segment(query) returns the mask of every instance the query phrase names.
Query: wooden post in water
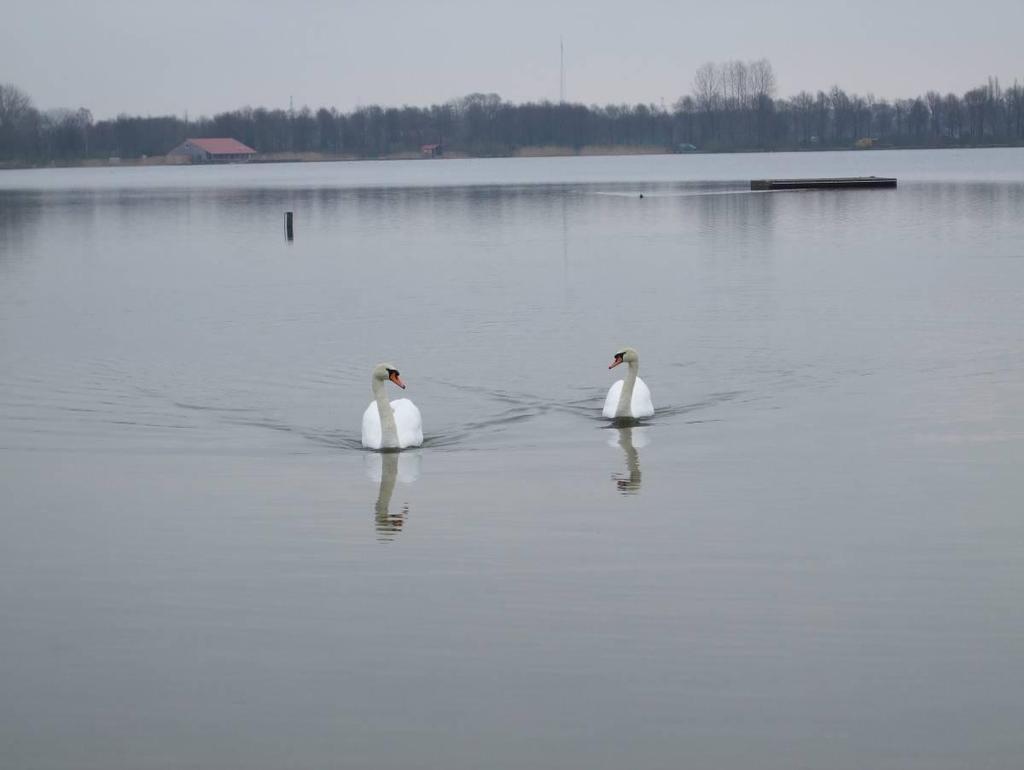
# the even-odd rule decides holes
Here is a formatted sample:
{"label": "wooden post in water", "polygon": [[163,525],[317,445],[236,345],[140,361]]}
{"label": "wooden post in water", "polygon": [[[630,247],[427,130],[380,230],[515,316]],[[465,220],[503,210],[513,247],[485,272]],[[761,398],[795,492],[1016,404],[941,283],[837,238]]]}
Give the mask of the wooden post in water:
{"label": "wooden post in water", "polygon": [[289,242],[293,240],[293,211],[285,211],[285,226],[286,238]]}

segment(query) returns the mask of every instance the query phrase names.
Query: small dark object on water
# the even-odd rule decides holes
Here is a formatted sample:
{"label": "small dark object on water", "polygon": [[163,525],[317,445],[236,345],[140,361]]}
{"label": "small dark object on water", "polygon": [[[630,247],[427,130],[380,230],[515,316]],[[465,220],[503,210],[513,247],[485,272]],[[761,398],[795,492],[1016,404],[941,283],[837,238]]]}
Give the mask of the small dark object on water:
{"label": "small dark object on water", "polygon": [[861,188],[897,188],[897,178],[870,177],[828,178],[759,180],[752,180],[750,184],[750,190],[780,190],[803,189],[838,189]]}
{"label": "small dark object on water", "polygon": [[639,198],[643,199],[644,197],[643,193],[640,193],[639,196]]}
{"label": "small dark object on water", "polygon": [[293,240],[293,211],[285,211],[285,225],[286,237],[289,242]]}

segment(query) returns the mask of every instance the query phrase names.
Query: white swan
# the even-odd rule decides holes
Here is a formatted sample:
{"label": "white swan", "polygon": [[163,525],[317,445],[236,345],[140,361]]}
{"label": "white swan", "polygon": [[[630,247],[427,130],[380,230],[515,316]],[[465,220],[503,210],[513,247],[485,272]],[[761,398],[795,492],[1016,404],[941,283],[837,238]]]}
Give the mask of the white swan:
{"label": "white swan", "polygon": [[639,360],[638,353],[633,349],[628,347],[615,354],[613,362],[608,368],[613,368],[624,362],[628,364],[628,371],[625,379],[616,382],[609,388],[602,414],[607,418],[640,418],[654,415],[654,409],[649,388],[638,376]]}
{"label": "white swan", "polygon": [[404,390],[405,385],[402,381],[396,368],[389,364],[379,364],[373,369],[371,382],[374,399],[364,413],[362,423],[362,446],[372,449],[402,449],[414,446],[420,446],[423,442],[422,422],[420,411],[410,399],[401,399],[388,402],[385,393],[385,382],[389,380]]}

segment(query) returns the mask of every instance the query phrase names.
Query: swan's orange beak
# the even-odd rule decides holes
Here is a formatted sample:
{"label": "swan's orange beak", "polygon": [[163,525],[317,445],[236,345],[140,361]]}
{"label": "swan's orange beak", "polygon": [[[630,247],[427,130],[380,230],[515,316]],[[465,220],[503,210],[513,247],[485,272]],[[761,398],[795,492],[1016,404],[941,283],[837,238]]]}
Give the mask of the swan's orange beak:
{"label": "swan's orange beak", "polygon": [[623,357],[616,355],[612,363],[608,367],[609,370],[617,366],[623,362]]}
{"label": "swan's orange beak", "polygon": [[392,371],[389,376],[389,379],[400,388],[405,389],[406,386],[399,376],[398,372]]}

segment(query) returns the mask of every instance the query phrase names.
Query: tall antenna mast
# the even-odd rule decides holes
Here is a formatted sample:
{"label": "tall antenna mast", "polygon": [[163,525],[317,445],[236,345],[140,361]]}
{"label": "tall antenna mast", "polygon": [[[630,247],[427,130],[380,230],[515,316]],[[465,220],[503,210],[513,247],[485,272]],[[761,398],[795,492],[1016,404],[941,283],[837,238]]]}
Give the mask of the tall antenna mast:
{"label": "tall antenna mast", "polygon": [[560,36],[560,103],[565,103],[565,83],[564,60],[564,46],[562,38]]}

